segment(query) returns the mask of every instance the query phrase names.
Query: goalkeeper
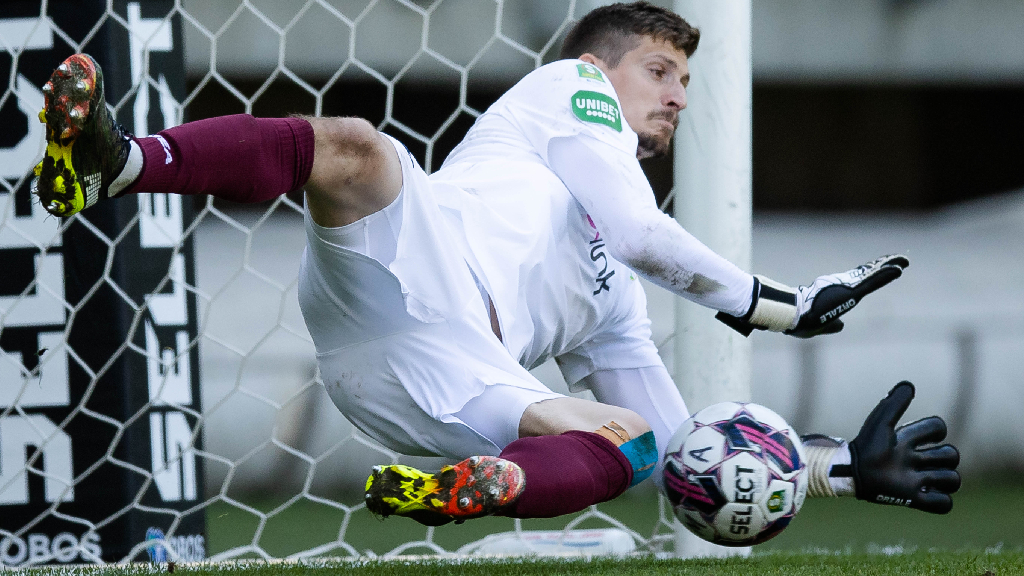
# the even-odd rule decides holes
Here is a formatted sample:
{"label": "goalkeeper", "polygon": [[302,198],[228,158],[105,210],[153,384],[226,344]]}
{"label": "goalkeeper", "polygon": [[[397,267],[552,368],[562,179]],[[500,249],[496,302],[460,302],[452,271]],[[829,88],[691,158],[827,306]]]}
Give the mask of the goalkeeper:
{"label": "goalkeeper", "polygon": [[[402,145],[359,118],[258,119],[244,114],[192,122],[148,137],[130,136],[107,114],[99,65],[87,55],[74,55],[60,65],[44,88],[48,151],[36,170],[35,192],[50,214],[66,217],[103,200],[141,192],[212,195],[238,202],[262,202],[304,188],[307,243],[299,275],[299,300],[329,396],[355,427],[390,448],[409,455],[438,455],[462,461],[433,474],[398,465],[375,467],[367,483],[366,504],[377,515],[403,515],[432,526],[492,514],[523,518],[567,514],[615,497],[652,474],[660,482],[660,454],[689,412],[653,346],[640,276],[717,312],[720,319],[745,335],[758,328],[803,337],[840,331],[843,315],[870,293],[900,276],[908,260],[892,255],[796,289],[741,270],[704,246],[658,208],[637,159],[665,154],[685,103],[689,61],[700,35],[679,16],[645,2],[605,6],[586,14],[568,34],[559,60],[528,74],[483,114],[438,171],[428,177]],[[943,440],[946,426],[936,417],[893,430],[914,393],[911,385],[900,385],[881,403],[851,444],[820,436],[809,441],[812,495],[844,494],[941,513],[951,510],[950,494],[959,488],[958,452],[949,445],[919,448]],[[598,402],[563,396],[544,387],[527,370],[554,357],[571,390],[590,389]]]}

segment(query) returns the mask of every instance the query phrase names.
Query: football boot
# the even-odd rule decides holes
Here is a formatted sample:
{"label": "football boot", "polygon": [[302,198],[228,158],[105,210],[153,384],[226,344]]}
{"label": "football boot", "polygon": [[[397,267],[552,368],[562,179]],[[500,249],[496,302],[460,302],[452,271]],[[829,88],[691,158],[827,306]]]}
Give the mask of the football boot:
{"label": "football boot", "polygon": [[437,473],[427,473],[405,465],[375,466],[366,483],[365,500],[368,510],[379,517],[385,518],[392,515],[408,517],[428,526],[439,526],[453,521],[460,523],[468,519],[490,515],[514,503],[525,487],[525,474],[517,464],[497,457],[487,456],[475,456],[454,465],[444,467]]}
{"label": "football boot", "polygon": [[33,191],[46,211],[55,216],[68,217],[108,197],[110,185],[122,171],[128,159],[131,147],[129,134],[110,116],[105,102],[101,67],[87,54],[75,54],[66,59],[53,73],[43,88],[45,104],[39,115],[40,121],[46,124],[46,150],[44,158],[35,168]]}

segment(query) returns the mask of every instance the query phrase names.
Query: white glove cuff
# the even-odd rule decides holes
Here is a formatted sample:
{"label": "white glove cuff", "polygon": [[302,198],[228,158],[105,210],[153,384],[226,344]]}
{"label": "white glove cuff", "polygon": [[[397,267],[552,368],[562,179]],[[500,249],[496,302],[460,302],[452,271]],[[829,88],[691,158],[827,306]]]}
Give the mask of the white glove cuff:
{"label": "white glove cuff", "polygon": [[756,303],[749,319],[749,323],[772,331],[781,332],[794,328],[798,320],[796,303],[797,299],[795,289],[760,275],[754,275],[760,284]]}
{"label": "white glove cuff", "polygon": [[834,477],[830,475],[834,465],[849,465],[851,461],[848,443],[840,439],[831,439],[836,443],[804,443],[804,450],[807,461],[808,471],[808,497],[828,497],[851,496],[855,494],[853,479],[849,477]]}
{"label": "white glove cuff", "polygon": [[829,482],[832,489],[837,496],[855,496],[855,490],[854,479],[850,476],[832,476],[833,467],[841,465],[849,466],[852,463],[849,445],[846,441],[842,441],[842,444],[832,458],[829,468]]}
{"label": "white glove cuff", "polygon": [[805,444],[804,448],[808,469],[808,497],[834,497],[838,496],[832,488],[828,474],[831,468],[832,459],[839,450],[839,446],[818,446]]}

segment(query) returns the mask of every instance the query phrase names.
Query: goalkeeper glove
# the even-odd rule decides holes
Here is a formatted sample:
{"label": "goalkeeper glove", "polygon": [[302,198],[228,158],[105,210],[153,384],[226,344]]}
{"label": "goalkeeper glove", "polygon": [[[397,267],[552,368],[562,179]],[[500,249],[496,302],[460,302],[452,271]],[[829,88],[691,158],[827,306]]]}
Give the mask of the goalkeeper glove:
{"label": "goalkeeper glove", "polygon": [[896,428],[896,423],[906,410],[914,396],[915,390],[911,383],[905,381],[896,385],[868,416],[856,438],[849,445],[851,463],[847,474],[838,466],[832,466],[831,476],[853,476],[856,497],[861,500],[882,504],[905,506],[937,514],[947,514],[952,508],[951,494],[959,489],[962,480],[955,469],[959,462],[959,452],[950,444],[933,445],[946,437],[946,424],[940,417],[933,416]]}
{"label": "goalkeeper glove", "polygon": [[909,264],[908,259],[901,255],[888,255],[848,271],[819,277],[810,285],[793,288],[755,274],[752,303],[744,317],[736,317],[720,311],[715,317],[746,337],[755,329],[776,331],[802,338],[842,331],[844,324],[839,318],[859,303],[862,298],[898,278]]}

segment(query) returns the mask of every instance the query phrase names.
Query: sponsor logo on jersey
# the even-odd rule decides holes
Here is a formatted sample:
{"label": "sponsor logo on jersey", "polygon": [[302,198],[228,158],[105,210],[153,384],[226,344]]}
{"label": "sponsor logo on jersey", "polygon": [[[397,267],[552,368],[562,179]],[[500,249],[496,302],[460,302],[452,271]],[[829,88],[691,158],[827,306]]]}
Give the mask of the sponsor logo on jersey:
{"label": "sponsor logo on jersey", "polygon": [[608,126],[620,133],[622,129],[621,114],[617,104],[613,98],[605,94],[592,91],[581,90],[576,92],[571,99],[571,104],[574,115],[583,122],[594,123]]}
{"label": "sponsor logo on jersey", "polygon": [[578,73],[580,78],[595,80],[601,82],[605,82],[603,75],[599,69],[592,64],[586,63],[576,65]]}
{"label": "sponsor logo on jersey", "polygon": [[587,215],[586,217],[589,224],[595,231],[595,236],[593,240],[589,242],[591,247],[590,254],[591,260],[596,263],[601,262],[602,268],[598,273],[595,279],[597,286],[593,293],[595,297],[603,291],[611,291],[607,281],[616,274],[614,270],[609,270],[609,260],[605,252],[605,242],[601,237],[592,219]]}

